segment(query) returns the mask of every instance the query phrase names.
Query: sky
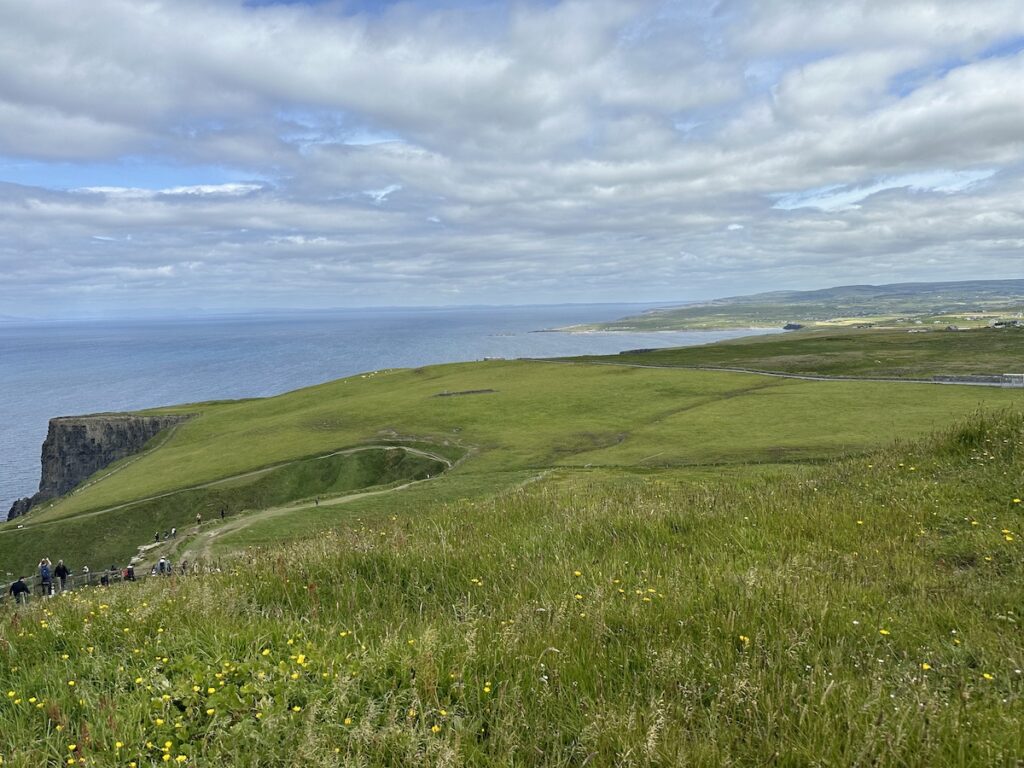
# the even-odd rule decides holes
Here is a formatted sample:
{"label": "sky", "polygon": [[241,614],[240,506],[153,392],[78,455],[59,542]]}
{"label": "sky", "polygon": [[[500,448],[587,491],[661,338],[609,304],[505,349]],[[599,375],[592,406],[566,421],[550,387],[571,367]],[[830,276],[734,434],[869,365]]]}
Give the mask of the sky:
{"label": "sky", "polygon": [[761,291],[862,283],[1021,277],[1024,260],[1024,4],[1020,0],[922,1],[624,0],[243,2],[239,0],[0,0],[0,318],[294,308],[579,302],[680,302]]}

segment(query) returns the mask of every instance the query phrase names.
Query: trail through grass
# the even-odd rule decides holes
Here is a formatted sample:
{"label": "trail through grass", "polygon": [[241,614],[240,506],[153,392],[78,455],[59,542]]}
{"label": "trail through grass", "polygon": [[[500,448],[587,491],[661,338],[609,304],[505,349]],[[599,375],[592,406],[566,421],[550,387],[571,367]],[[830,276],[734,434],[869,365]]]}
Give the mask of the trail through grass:
{"label": "trail through grass", "polygon": [[981,415],[939,436],[816,467],[765,469],[746,478],[687,477],[682,469],[655,476],[603,469],[552,475],[489,498],[472,498],[342,518],[336,531],[294,545],[258,548],[223,562],[224,572],[79,593],[6,612],[0,622],[1,750],[6,766],[165,764],[261,766],[352,765],[789,765],[1014,766],[1024,755],[1024,642],[1019,611],[1024,601],[1024,492],[1024,415]]}

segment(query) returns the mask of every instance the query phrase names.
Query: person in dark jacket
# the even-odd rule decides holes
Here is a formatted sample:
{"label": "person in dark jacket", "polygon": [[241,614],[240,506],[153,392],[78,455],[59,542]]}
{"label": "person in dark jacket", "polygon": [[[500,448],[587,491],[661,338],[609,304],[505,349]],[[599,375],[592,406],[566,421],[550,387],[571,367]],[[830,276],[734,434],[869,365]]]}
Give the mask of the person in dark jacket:
{"label": "person in dark jacket", "polygon": [[66,587],[66,580],[70,577],[71,573],[70,569],[65,564],[63,560],[59,560],[57,565],[54,571],[54,575],[59,579],[60,585],[60,589],[63,593]]}
{"label": "person in dark jacket", "polygon": [[17,603],[25,603],[27,599],[30,590],[26,584],[22,575],[18,580],[12,583],[9,589],[9,592]]}
{"label": "person in dark jacket", "polygon": [[38,568],[39,568],[40,584],[43,596],[48,596],[52,594],[52,562],[47,558],[43,558],[40,562]]}

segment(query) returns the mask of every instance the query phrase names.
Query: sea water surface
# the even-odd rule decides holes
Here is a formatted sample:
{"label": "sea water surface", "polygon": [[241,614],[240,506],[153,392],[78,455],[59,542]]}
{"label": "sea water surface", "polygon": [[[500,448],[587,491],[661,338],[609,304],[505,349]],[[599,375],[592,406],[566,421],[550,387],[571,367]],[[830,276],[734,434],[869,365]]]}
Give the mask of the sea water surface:
{"label": "sea water surface", "polygon": [[356,310],[164,320],[119,320],[34,323],[0,322],[0,522],[15,499],[33,493],[39,485],[40,451],[50,417],[136,409],[204,400],[267,396],[366,371],[497,357],[511,358],[618,352],[626,349],[694,345],[766,331],[635,333],[535,333],[543,329],[610,320],[636,313],[651,305],[599,305]]}

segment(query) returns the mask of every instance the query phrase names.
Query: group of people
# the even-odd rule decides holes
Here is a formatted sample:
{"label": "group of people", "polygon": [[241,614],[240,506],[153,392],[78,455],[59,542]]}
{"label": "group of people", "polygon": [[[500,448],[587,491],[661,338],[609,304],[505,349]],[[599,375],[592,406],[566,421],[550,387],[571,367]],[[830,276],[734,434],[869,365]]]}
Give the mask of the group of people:
{"label": "group of people", "polygon": [[[42,596],[52,596],[69,588],[74,579],[71,569],[60,559],[55,566],[49,558],[43,557],[38,564],[39,589]],[[111,565],[109,571],[100,571],[99,582],[102,586],[110,585],[111,580],[119,576],[125,581],[136,581],[134,568],[131,564],[120,570],[116,565]],[[17,603],[25,603],[31,591],[24,576],[20,576],[17,580],[11,583],[8,592]],[[92,575],[88,566],[83,566],[80,579],[85,584],[91,583]]]}
{"label": "group of people", "polygon": [[[153,565],[150,574],[151,576],[162,575],[172,575],[174,571],[172,563],[170,559],[166,557],[161,557],[157,563]],[[180,565],[180,571],[183,575],[187,572],[188,564],[188,560],[183,560]]]}

